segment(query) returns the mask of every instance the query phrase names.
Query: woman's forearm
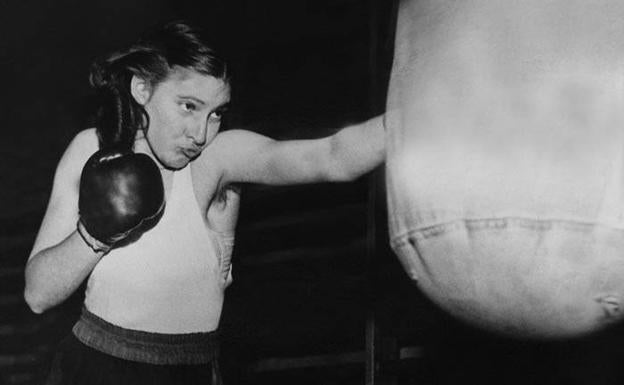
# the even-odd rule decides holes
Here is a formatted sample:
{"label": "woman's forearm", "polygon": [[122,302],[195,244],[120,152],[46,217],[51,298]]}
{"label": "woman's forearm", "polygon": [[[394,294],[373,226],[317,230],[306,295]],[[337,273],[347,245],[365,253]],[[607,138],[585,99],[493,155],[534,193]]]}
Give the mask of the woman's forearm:
{"label": "woman's forearm", "polygon": [[26,266],[25,275],[25,286],[24,297],[32,311],[39,314],[52,307],[61,303],[71,295],[91,272],[102,256],[103,252],[95,252],[86,244],[78,233],[74,231],[62,241],[56,245],[39,251],[30,258]]}

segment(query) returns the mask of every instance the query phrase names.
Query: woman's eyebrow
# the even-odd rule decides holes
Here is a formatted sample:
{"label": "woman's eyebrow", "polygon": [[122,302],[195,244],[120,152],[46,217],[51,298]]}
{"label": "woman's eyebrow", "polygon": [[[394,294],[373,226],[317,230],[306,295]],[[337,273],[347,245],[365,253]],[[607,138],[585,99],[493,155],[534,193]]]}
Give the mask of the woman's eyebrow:
{"label": "woman's eyebrow", "polygon": [[185,99],[194,101],[199,104],[203,105],[208,104],[204,101],[194,96],[186,95],[179,95],[178,97],[181,99]]}

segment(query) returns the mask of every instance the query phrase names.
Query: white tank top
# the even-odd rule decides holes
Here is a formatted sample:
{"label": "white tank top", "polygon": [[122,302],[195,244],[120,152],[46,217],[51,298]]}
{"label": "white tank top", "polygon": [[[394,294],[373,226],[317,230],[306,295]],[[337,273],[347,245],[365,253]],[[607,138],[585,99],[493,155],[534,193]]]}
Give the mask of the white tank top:
{"label": "white tank top", "polygon": [[208,228],[203,220],[193,189],[190,166],[173,173],[173,185],[162,217],[156,226],[141,236],[136,242],[113,250],[102,258],[93,271],[87,283],[85,306],[90,312],[115,325],[129,329],[160,333],[183,333],[206,332],[217,329],[221,313],[225,289],[232,281],[230,264],[233,236],[218,233]]}

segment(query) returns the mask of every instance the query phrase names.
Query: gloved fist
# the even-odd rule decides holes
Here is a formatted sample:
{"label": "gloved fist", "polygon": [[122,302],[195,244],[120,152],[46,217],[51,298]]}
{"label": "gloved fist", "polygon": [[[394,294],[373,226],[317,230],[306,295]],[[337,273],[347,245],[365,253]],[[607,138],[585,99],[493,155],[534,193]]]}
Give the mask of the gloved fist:
{"label": "gloved fist", "polygon": [[79,197],[79,216],[78,230],[87,243],[96,251],[107,251],[116,243],[134,234],[143,232],[148,224],[159,217],[165,205],[163,184],[161,174],[156,164],[148,155],[127,150],[113,150],[98,150],[86,162],[81,175]]}

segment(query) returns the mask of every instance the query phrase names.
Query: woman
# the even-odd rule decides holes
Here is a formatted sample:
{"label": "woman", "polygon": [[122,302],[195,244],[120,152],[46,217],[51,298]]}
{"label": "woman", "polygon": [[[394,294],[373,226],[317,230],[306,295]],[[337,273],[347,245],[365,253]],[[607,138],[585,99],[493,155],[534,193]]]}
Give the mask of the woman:
{"label": "woman", "polygon": [[[81,131],[68,147],[58,165],[49,204],[26,268],[25,299],[35,313],[40,313],[62,302],[88,277],[83,314],[57,353],[49,383],[113,384],[218,382],[216,336],[225,288],[231,281],[230,259],[239,205],[239,195],[231,185],[238,182],[267,183],[272,185],[352,180],[378,165],[384,159],[384,133],[380,118],[344,128],[332,136],[316,140],[278,141],[245,130],[231,130],[219,133],[222,114],[230,100],[229,74],[227,65],[219,55],[202,41],[199,32],[184,23],[170,23],[148,34],[126,50],[115,54],[93,69],[91,80],[102,101],[96,129]],[[92,219],[87,214],[97,200],[83,191],[92,166],[99,167],[112,159],[127,158],[129,150],[150,157],[159,169],[166,206],[138,219],[139,224],[149,217],[155,217],[157,222],[147,232],[134,225],[103,238],[101,229],[109,225]],[[144,192],[135,196],[140,203],[159,198]],[[141,235],[125,242],[119,242],[131,232]],[[102,156],[98,149],[114,151]],[[85,188],[103,196],[106,192]],[[109,197],[109,201],[118,201],[119,196]]]}

